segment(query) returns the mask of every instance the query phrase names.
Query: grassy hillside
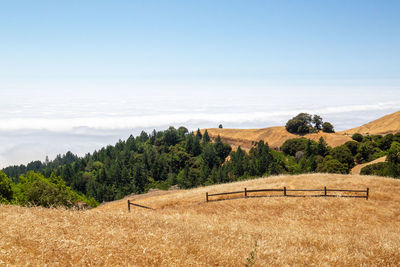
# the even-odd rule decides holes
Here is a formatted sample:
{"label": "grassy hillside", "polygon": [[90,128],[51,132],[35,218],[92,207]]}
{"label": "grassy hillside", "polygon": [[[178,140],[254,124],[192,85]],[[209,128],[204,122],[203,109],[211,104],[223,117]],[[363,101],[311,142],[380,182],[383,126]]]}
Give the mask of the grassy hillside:
{"label": "grassy hillside", "polygon": [[[271,148],[279,148],[286,140],[298,137],[298,136],[288,132],[284,126],[273,127],[258,129],[225,129],[215,128],[203,129],[202,134],[207,130],[211,138],[215,139],[219,134],[222,141],[236,147],[240,145],[243,148],[247,150],[251,148],[253,142],[263,140],[268,143]],[[372,135],[377,134],[385,135],[386,134],[400,132],[400,111],[385,116],[362,126],[347,130],[335,133],[323,133],[323,132],[308,134],[303,137],[316,141],[322,136],[328,144],[332,147],[340,146],[347,142],[352,140],[350,136],[355,133],[368,134]]]}
{"label": "grassy hillside", "polygon": [[[248,150],[252,147],[252,143],[261,140],[268,142],[269,146],[272,148],[279,148],[286,140],[299,137],[300,136],[288,132],[284,126],[279,127],[272,127],[260,129],[234,129],[214,128],[202,129],[201,131],[204,135],[205,129],[213,140],[219,135],[224,143],[228,143],[235,148],[239,146],[244,149]],[[317,142],[322,136],[330,146],[334,147],[342,145],[348,141],[352,140],[350,136],[337,133],[326,133],[321,132],[304,135],[307,138]]]}
{"label": "grassy hillside", "polygon": [[[0,206],[0,264],[23,265],[27,263],[34,265],[48,264],[62,266],[77,265],[200,266],[243,266],[255,248],[255,266],[282,265],[308,265],[355,266],[364,264],[377,266],[396,265],[400,260],[400,194],[400,181],[388,178],[342,175],[314,175],[280,176],[205,187],[188,190],[161,191],[130,197],[137,203],[153,207],[154,211],[136,208],[127,213],[126,200],[111,202],[89,211],[74,211],[61,209],[29,208],[14,206]],[[241,199],[208,203],[204,203],[205,192],[217,192],[235,190],[275,187],[292,188],[346,188],[361,189],[370,188],[370,200],[337,198],[271,198]]]}
{"label": "grassy hillside", "polygon": [[361,126],[341,132],[341,133],[348,134],[352,135],[350,134],[358,133],[362,134],[379,135],[377,134],[383,135],[392,133],[393,134],[399,132],[400,132],[400,111],[396,112],[388,115]]}

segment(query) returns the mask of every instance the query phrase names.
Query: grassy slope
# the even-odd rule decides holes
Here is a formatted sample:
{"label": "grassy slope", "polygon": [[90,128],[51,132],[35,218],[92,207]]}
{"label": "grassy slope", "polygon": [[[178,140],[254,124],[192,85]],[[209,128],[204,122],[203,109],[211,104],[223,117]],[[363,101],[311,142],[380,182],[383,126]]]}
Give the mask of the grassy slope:
{"label": "grassy slope", "polygon": [[[187,190],[165,192],[153,192],[146,195],[132,197],[137,203],[157,208],[153,211],[136,208],[127,214],[126,201],[112,202],[89,211],[72,211],[60,209],[28,208],[13,206],[0,206],[0,264],[21,265],[27,263],[34,265],[52,264],[62,266],[71,265],[92,265],[187,266],[194,265],[243,266],[257,242],[256,266],[279,265],[311,265],[352,266],[364,264],[373,265],[396,265],[400,260],[400,185],[400,181],[388,178],[342,175],[313,174],[297,176],[280,176]],[[320,188],[326,185],[330,188],[370,188],[371,200],[359,199],[313,198],[271,198],[241,199],[208,203],[204,203],[205,191],[214,192],[271,187],[306,188]]]}
{"label": "grassy slope", "polygon": [[[252,142],[262,140],[268,142],[269,146],[273,148],[279,148],[286,140],[299,137],[299,135],[295,135],[287,132],[284,126],[272,127],[260,129],[227,129],[211,128],[207,129],[211,138],[215,138],[219,135],[223,141],[231,145],[235,148],[240,145],[243,148],[247,150],[251,148]],[[339,146],[350,140],[351,142],[351,135],[355,133],[368,134],[380,134],[384,135],[390,133],[396,133],[400,131],[400,111],[385,116],[362,126],[355,128],[331,134],[319,132],[321,133],[307,134],[304,137],[317,141],[322,136],[330,146],[334,147]],[[206,129],[203,129],[202,132],[203,134]]]}
{"label": "grassy slope", "polygon": [[[253,142],[256,141],[263,140],[267,142],[271,148],[277,148],[281,147],[284,142],[289,139],[301,137],[301,136],[292,134],[286,131],[285,127],[281,126],[282,127],[273,127],[261,129],[229,129],[211,128],[207,129],[210,137],[214,139],[219,135],[222,141],[231,145],[235,148],[240,145],[243,148],[247,150],[251,148]],[[343,144],[348,141],[352,140],[350,136],[339,133],[332,133],[330,134],[326,133],[320,132],[318,133],[308,134],[303,137],[305,137],[315,141],[318,141],[320,137],[323,137],[330,146],[335,147]],[[204,133],[206,129],[201,130],[201,132]]]}
{"label": "grassy slope", "polygon": [[364,125],[351,129],[341,132],[347,134],[352,134],[357,133],[374,135],[377,134],[383,135],[391,133],[393,134],[399,132],[400,130],[400,111],[390,114],[378,119]]}

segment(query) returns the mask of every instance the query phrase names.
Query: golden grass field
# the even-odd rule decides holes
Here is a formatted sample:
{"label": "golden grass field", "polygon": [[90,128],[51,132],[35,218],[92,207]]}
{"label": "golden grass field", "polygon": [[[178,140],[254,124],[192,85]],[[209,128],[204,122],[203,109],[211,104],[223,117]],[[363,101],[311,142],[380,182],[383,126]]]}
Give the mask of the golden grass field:
{"label": "golden grass field", "polygon": [[[270,147],[276,149],[282,146],[285,141],[289,139],[301,137],[301,136],[289,133],[283,125],[278,127],[272,127],[260,129],[242,129],[210,128],[201,130],[203,135],[206,129],[211,139],[215,139],[219,135],[222,141],[229,144],[235,148],[239,146],[247,151],[252,147],[253,143],[262,140],[267,141]],[[304,135],[304,137],[315,141],[317,142],[322,136],[328,144],[333,147],[341,145],[348,141],[352,140],[350,136],[340,133],[326,133],[320,132]]]}
{"label": "golden grass field", "polygon": [[[300,137],[299,135],[295,135],[287,132],[284,126],[280,126],[276,127],[272,127],[259,129],[230,129],[210,128],[200,130],[204,134],[206,129],[213,140],[219,135],[222,141],[229,144],[235,148],[239,146],[248,151],[252,146],[253,142],[257,142],[263,140],[267,142],[271,148],[280,148],[284,142],[289,139]],[[379,134],[383,135],[391,133],[395,133],[399,132],[400,126],[400,111],[398,111],[359,127],[335,133],[325,133],[321,132],[304,135],[307,138],[316,141],[318,141],[320,137],[323,137],[328,144],[332,147],[340,146],[347,142],[352,140],[351,135],[355,133],[368,134]]]}
{"label": "golden grass field", "polygon": [[[69,266],[73,265],[88,266],[244,266],[257,243],[254,266],[277,266],[281,265],[302,266],[397,266],[400,262],[400,180],[388,178],[352,175],[310,174],[295,176],[279,176],[211,186],[189,190],[159,191],[131,197],[136,203],[156,208],[151,210],[132,207],[132,213],[127,213],[127,199],[108,203],[92,210],[78,211],[61,209],[29,208],[14,206],[0,206],[0,265],[20,266],[31,265]],[[282,188],[284,185],[288,188],[334,188],[361,189],[370,188],[370,199],[322,198],[250,198],[205,203],[205,191],[210,193],[259,188]]]}
{"label": "golden grass field", "polygon": [[355,133],[366,134],[374,135],[377,134],[383,135],[391,133],[393,134],[399,132],[400,126],[400,111],[393,113],[380,118],[364,125],[351,129],[341,132],[343,133],[351,135]]}

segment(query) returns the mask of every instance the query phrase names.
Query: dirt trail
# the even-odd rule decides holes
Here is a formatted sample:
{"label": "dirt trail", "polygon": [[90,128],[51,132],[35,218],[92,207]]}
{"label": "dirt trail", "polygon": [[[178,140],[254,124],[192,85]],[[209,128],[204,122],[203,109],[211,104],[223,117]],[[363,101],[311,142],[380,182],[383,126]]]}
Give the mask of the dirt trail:
{"label": "dirt trail", "polygon": [[384,162],[386,160],[386,156],[379,158],[373,161],[363,164],[356,165],[350,172],[350,174],[355,175],[360,174],[362,168],[363,168],[369,165],[377,163]]}

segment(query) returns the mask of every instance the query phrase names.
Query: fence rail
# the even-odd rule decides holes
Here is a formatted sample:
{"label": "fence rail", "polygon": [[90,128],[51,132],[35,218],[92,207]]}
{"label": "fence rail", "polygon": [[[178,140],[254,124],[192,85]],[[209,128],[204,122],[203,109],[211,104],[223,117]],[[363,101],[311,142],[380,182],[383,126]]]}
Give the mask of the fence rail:
{"label": "fence rail", "polygon": [[146,209],[154,210],[153,208],[141,205],[134,203],[133,204],[130,200],[126,201],[128,202],[128,210],[130,213],[131,205],[134,206]]}
{"label": "fence rail", "polygon": [[[232,199],[243,198],[273,197],[334,197],[357,198],[365,198],[367,201],[369,197],[369,188],[366,188],[366,190],[337,189],[328,189],[325,187],[322,189],[287,189],[285,186],[281,189],[253,189],[249,190],[245,187],[243,191],[239,191],[216,193],[211,194],[208,192],[206,192],[206,202],[226,200]],[[249,195],[249,193],[257,193],[259,192],[283,192],[283,195]],[[296,194],[290,194],[287,192],[324,192],[321,194],[308,195],[304,194],[302,195]],[[244,195],[227,198],[210,199],[210,197],[220,196],[225,195],[237,195],[242,194]],[[348,195],[328,194],[328,192],[356,193],[358,195]],[[360,195],[358,193],[366,193]]]}

